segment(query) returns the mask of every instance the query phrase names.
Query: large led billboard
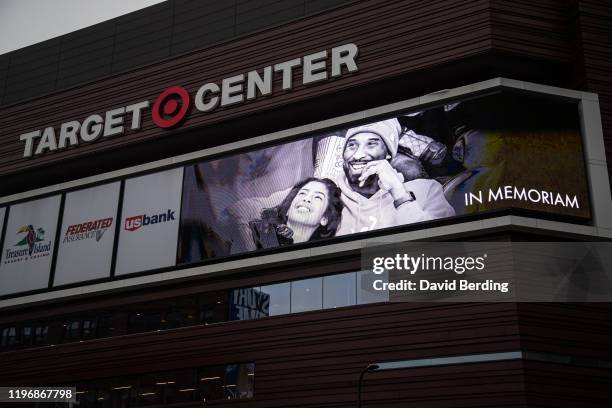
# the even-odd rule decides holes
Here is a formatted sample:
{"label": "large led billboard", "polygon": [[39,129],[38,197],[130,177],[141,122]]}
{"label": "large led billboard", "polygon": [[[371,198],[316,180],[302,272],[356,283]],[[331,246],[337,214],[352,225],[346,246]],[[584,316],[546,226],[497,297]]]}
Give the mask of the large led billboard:
{"label": "large led billboard", "polygon": [[72,192],[66,194],[63,219],[58,248],[58,255],[54,278],[54,285],[59,285],[108,277],[110,276],[119,194],[120,182],[116,182]]}
{"label": "large led billboard", "polygon": [[184,263],[306,242],[496,210],[519,209],[586,220],[591,218],[577,107],[574,103],[511,93],[497,93],[430,108],[405,112],[317,134],[292,142],[193,164],[185,167],[178,263]]}
{"label": "large led billboard", "polygon": [[44,288],[48,286],[49,277],[54,249],[60,202],[60,195],[48,197],[11,206],[6,228],[5,236],[0,263],[0,295]]}
{"label": "large led billboard", "polygon": [[[259,253],[264,250],[311,242],[328,243],[340,238],[348,239],[413,228],[425,228],[440,222],[453,223],[508,210],[534,216],[584,223],[591,219],[588,185],[580,129],[577,101],[497,90],[483,95],[467,97],[448,103],[365,119],[267,145],[175,166],[65,193],[60,235],[56,235],[61,195],[7,206],[5,232],[0,269],[0,295],[46,288],[52,271],[55,286],[148,272],[212,260]],[[240,302],[235,313],[264,313],[263,309],[249,310]],[[48,246],[47,256],[31,256],[44,242]],[[53,268],[52,257],[55,244],[59,251]]]}

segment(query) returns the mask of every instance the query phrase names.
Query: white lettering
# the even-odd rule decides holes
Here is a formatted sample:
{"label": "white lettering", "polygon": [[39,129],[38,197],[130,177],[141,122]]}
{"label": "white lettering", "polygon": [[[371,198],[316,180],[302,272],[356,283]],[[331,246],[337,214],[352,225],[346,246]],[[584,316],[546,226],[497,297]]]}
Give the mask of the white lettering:
{"label": "white lettering", "polygon": [[541,199],[540,193],[536,190],[532,189],[530,189],[527,194],[530,201],[534,203],[539,203]]}
{"label": "white lettering", "polygon": [[277,72],[282,71],[283,78],[282,81],[282,90],[287,90],[292,89],[292,69],[301,65],[301,59],[297,58],[289,61],[284,62],[274,65],[274,71]]}
{"label": "white lettering", "polygon": [[57,144],[55,134],[53,127],[48,127],[44,129],[44,130],[40,141],[34,154],[37,155],[43,153],[46,148],[50,151],[53,151],[57,149]]}
{"label": "white lettering", "polygon": [[25,141],[25,144],[23,157],[31,157],[32,155],[33,143],[33,139],[41,136],[41,130],[37,130],[35,131],[23,134],[20,137],[20,141]]}
{"label": "white lettering", "polygon": [[243,101],[243,90],[244,74],[240,74],[229,78],[222,79],[221,102],[221,106],[224,106],[241,102]]}
{"label": "white lettering", "polygon": [[492,190],[490,188],[489,193],[489,201],[493,201],[502,200],[503,198],[503,192],[501,188],[498,188],[496,193]]}
{"label": "white lettering", "polygon": [[59,144],[59,149],[74,145],[78,145],[78,140],[77,133],[80,127],[80,123],[77,121],[71,121],[62,124],[60,129]]}
{"label": "white lettering", "polygon": [[256,70],[247,72],[247,100],[254,99],[256,96],[256,91],[258,90],[261,96],[268,95],[272,93],[272,66],[264,67],[263,74],[263,79]]}
{"label": "white lettering", "polygon": [[[219,96],[211,96],[219,93],[220,89],[218,85],[214,83],[207,83],[199,88],[196,94],[195,101],[195,105],[198,110],[202,112],[207,112],[212,110],[216,108],[219,103]],[[209,93],[211,95],[210,99],[206,102],[205,99]]]}
{"label": "white lettering", "polygon": [[126,113],[132,113],[131,124],[131,129],[136,130],[140,129],[142,125],[142,111],[149,107],[149,100],[129,105],[125,109]]}
{"label": "white lettering", "polygon": [[349,73],[356,72],[358,68],[355,60],[358,54],[358,47],[354,44],[346,44],[338,47],[332,48],[331,52],[332,58],[331,64],[332,66],[331,76],[334,77],[340,76],[342,73],[342,67],[345,66]]}
{"label": "white lettering", "polygon": [[123,116],[122,116],[125,112],[125,108],[121,107],[123,108],[119,108],[107,111],[105,115],[104,128],[104,135],[105,137],[123,133]]}
{"label": "white lettering", "polygon": [[103,117],[97,114],[93,114],[95,115],[91,115],[84,120],[81,127],[80,134],[81,139],[85,142],[91,142],[96,140],[102,133],[102,129]]}
{"label": "white lettering", "polygon": [[326,50],[312,54],[303,57],[303,85],[327,79],[326,64],[325,60],[327,57],[327,51]]}

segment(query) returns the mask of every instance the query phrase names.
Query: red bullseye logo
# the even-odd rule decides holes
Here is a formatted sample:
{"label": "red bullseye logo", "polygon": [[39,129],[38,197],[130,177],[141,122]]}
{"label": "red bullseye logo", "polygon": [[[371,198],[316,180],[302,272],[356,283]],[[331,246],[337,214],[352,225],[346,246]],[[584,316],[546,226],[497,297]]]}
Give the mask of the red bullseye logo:
{"label": "red bullseye logo", "polygon": [[189,111],[191,106],[191,98],[187,90],[180,86],[172,86],[161,93],[156,99],[152,108],[152,118],[154,123],[161,128],[170,128],[179,124],[185,117]]}

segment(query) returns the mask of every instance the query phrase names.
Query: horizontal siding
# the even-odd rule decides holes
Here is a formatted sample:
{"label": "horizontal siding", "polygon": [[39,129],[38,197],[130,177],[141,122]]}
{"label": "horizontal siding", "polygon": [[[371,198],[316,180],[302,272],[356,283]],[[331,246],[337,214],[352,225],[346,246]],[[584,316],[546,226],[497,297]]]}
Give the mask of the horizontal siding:
{"label": "horizontal siding", "polygon": [[[354,406],[358,374],[369,362],[517,349],[519,344],[515,304],[481,305],[476,304],[444,305],[388,304],[376,306],[357,307],[245,322],[236,322],[176,330],[163,333],[125,336],[119,339],[103,340],[22,352],[4,353],[0,382],[21,383],[35,377],[39,383],[118,376],[141,372],[165,370],[238,361],[256,361],[256,399],[239,404],[251,407],[327,406],[344,407]],[[456,398],[465,400],[466,406],[483,406],[483,402],[505,398],[516,401],[521,399],[522,377],[519,362],[460,367],[456,369],[421,369],[410,372],[371,374],[363,393],[373,406],[395,406],[412,401],[430,402],[428,406],[452,406]],[[447,386],[437,392],[432,392],[443,378]],[[436,402],[445,401],[444,405],[431,405]]]}
{"label": "horizontal siding", "polygon": [[[5,108],[0,114],[0,175],[6,175],[29,169],[162,138],[172,137],[173,133],[154,127],[147,115],[142,131],[107,140],[30,160],[22,159],[23,144],[18,141],[19,133],[49,125],[57,125],[66,120],[82,119],[89,114],[154,97],[169,85],[180,84],[193,92],[205,81],[218,81],[222,78],[348,42],[354,42],[360,46],[359,73],[308,87],[296,86],[293,91],[219,110],[209,114],[194,114],[182,125],[181,130],[195,129],[246,117],[255,112],[267,111],[351,89],[390,78],[395,78],[494,51],[493,45],[503,51],[514,46],[494,36],[491,4],[487,1],[431,1],[416,7],[415,2],[370,0],[366,2],[354,2],[348,6],[289,23],[223,44],[149,66],[30,102]],[[541,58],[557,62],[566,60],[562,55],[562,37],[548,54],[544,49],[549,47],[541,34],[542,42],[532,44],[543,49],[537,55]],[[542,30],[546,33],[554,30],[556,23],[547,22]],[[529,21],[519,21],[515,24],[533,24]]]}
{"label": "horizontal siding", "polygon": [[577,40],[580,50],[577,59],[577,64],[579,68],[578,82],[582,89],[592,92],[598,93],[602,118],[602,124],[604,131],[604,138],[609,176],[612,182],[612,4],[605,0],[573,0],[576,22]]}
{"label": "horizontal siding", "polygon": [[[282,1],[236,0],[220,2],[212,0],[170,0],[35,45],[6,54],[14,63],[14,71],[3,73],[0,65],[0,84],[11,83],[10,92],[5,92],[4,87],[0,86],[0,106],[11,104],[106,76],[110,74],[152,63],[159,59],[193,50],[246,33],[324,10],[346,2],[346,0],[302,0]],[[82,68],[78,76],[68,72],[77,70],[90,55],[99,55],[100,69]],[[24,76],[20,69],[31,70],[35,64],[54,67],[54,72],[40,73],[33,72],[29,77]],[[30,87],[25,79],[37,79],[39,83],[44,83],[45,87]],[[29,64],[20,66],[24,56],[30,60]],[[223,18],[218,12],[221,7],[227,12]],[[210,23],[223,20],[221,25]],[[46,56],[44,60],[38,61],[40,56]],[[66,61],[65,55],[73,56]]]}
{"label": "horizontal siding", "polygon": [[[349,407],[355,404],[357,380],[360,372],[368,363],[442,356],[542,348],[546,351],[605,359],[610,352],[603,342],[595,344],[593,331],[602,327],[600,319],[611,311],[609,306],[552,305],[480,304],[422,304],[397,303],[353,307],[244,322],[234,322],[173,330],[151,334],[140,334],[2,354],[3,368],[0,379],[5,384],[25,384],[37,377],[37,384],[75,381],[243,361],[256,361],[255,400],[226,403],[250,407]],[[612,399],[612,371],[529,361],[504,362],[399,370],[367,375],[364,388],[365,406],[396,407],[411,404],[427,407],[599,407]],[[540,337],[545,341],[539,346],[533,340],[535,319]],[[559,326],[558,317],[564,315],[566,323]]]}

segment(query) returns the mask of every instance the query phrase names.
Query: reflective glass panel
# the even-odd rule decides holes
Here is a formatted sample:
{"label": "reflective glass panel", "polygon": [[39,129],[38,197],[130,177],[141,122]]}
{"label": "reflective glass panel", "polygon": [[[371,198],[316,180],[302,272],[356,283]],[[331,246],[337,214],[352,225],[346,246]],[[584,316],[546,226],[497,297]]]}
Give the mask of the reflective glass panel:
{"label": "reflective glass panel", "polygon": [[356,275],[355,271],[350,273],[332,275],[323,277],[323,308],[326,309],[354,305],[356,304]]}
{"label": "reflective glass panel", "polygon": [[288,282],[263,286],[260,289],[263,294],[267,294],[269,297],[269,316],[281,315],[290,313],[291,310],[290,305],[290,283]]}
{"label": "reflective glass panel", "polygon": [[322,308],[322,278],[314,278],[295,281],[291,283],[291,313],[296,313],[313,310],[318,310]]}
{"label": "reflective glass panel", "polygon": [[371,271],[359,271],[357,274],[357,304],[364,304],[389,301],[389,295],[388,291],[378,291],[373,288],[374,281],[379,279],[385,282],[388,282],[388,274],[386,271],[382,274],[378,275],[373,274]]}

